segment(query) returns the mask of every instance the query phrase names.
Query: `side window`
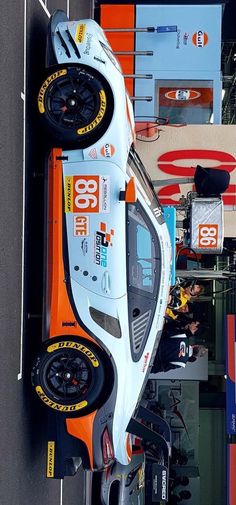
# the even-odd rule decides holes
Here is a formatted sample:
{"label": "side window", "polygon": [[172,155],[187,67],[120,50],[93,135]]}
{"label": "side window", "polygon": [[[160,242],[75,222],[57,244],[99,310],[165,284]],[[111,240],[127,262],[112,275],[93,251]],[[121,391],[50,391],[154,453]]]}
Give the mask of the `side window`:
{"label": "side window", "polygon": [[160,257],[160,252],[154,249],[158,249],[158,244],[142,214],[142,213],[138,205],[129,205],[128,210],[127,230],[128,258],[128,288],[135,288],[139,291],[143,291],[143,294],[148,293],[153,293],[155,289],[158,265],[158,257]]}
{"label": "side window", "polygon": [[127,216],[127,256],[128,276],[127,280],[128,286],[128,305],[131,346],[131,350],[134,361],[138,361],[141,356],[148,336],[156,306],[159,289],[161,265],[161,256],[159,240],[155,230],[151,222],[139,203],[128,205]]}

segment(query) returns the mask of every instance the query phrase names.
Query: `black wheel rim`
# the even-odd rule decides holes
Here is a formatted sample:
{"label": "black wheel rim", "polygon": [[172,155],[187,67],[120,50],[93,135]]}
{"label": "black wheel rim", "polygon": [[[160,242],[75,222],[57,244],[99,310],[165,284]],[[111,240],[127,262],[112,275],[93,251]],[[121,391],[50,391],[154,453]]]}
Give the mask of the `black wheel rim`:
{"label": "black wheel rim", "polygon": [[48,90],[46,101],[46,108],[52,120],[59,125],[68,129],[77,129],[89,124],[96,116],[99,110],[100,102],[99,91],[96,87],[96,81],[81,72],[81,73],[76,72],[72,74],[69,73],[62,77],[58,78]]}
{"label": "black wheel rim", "polygon": [[52,356],[44,371],[44,378],[45,386],[52,397],[63,402],[70,403],[82,400],[86,396],[87,396],[92,386],[93,378],[92,367],[88,359],[81,354],[74,350],[69,349],[61,353],[61,352]]}

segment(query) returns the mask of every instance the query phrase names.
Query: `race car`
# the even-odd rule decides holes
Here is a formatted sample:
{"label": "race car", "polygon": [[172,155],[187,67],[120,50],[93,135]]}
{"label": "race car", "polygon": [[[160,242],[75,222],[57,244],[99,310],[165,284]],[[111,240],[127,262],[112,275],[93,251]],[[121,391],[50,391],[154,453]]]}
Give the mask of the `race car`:
{"label": "race car", "polygon": [[101,472],[97,472],[85,471],[85,505],[110,505],[114,504],[121,505],[144,505],[145,501],[145,455],[143,451],[140,451],[135,454],[133,453],[131,462],[127,465],[122,465],[116,462],[107,469]]}
{"label": "race car", "polygon": [[48,448],[47,477],[62,477],[65,473],[57,458],[60,451],[60,461],[82,456],[84,467],[92,469],[103,469],[115,459],[123,465],[129,464],[131,453],[130,437],[127,427],[142,394],[161,335],[169,290],[171,266],[171,243],[163,212],[148,175],[134,147],[135,139],[133,109],[126,90],[122,72],[103,31],[94,20],[69,21],[63,11],[56,11],[50,20],[47,39],[46,74],[38,95],[38,107],[41,119],[53,146],[49,160],[46,180],[45,287],[43,325],[43,345],[32,367],[32,382],[37,395],[53,414],[51,426],[56,422],[57,428],[52,427]]}
{"label": "race car", "polygon": [[[169,473],[168,469],[169,463],[165,458],[168,453],[162,449],[161,444],[155,443],[146,443],[133,436],[132,454],[132,458],[129,464],[125,465],[115,462],[104,470],[99,472],[85,471],[85,504],[88,505],[143,505],[147,503],[154,505],[161,502],[163,504],[168,501]],[[169,447],[167,440],[165,448]],[[163,423],[167,425],[164,420]]]}

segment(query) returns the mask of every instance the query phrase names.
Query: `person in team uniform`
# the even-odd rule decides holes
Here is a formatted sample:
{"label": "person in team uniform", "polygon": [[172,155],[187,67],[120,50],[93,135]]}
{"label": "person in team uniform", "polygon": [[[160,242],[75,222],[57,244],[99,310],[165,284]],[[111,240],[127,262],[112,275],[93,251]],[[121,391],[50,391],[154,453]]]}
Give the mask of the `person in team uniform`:
{"label": "person in team uniform", "polygon": [[170,290],[169,297],[168,305],[166,311],[166,317],[172,319],[176,320],[179,313],[187,313],[189,310],[189,302],[192,301],[203,293],[205,287],[200,284],[192,282],[184,287],[178,285],[172,286]]}
{"label": "person in team uniform", "polygon": [[189,337],[185,333],[173,334],[172,335],[164,331],[162,336],[160,342],[152,367],[151,373],[166,372],[173,369],[180,368],[185,368],[188,362],[194,362],[199,357],[204,356],[207,350],[203,345],[191,345],[189,341]]}

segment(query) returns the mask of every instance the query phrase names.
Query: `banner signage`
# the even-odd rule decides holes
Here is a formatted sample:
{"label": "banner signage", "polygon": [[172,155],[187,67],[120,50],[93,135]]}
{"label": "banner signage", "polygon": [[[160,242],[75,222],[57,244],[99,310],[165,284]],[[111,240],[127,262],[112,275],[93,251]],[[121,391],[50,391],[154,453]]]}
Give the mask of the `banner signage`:
{"label": "banner signage", "polygon": [[158,196],[163,205],[176,205],[180,204],[181,195],[185,195],[195,187],[191,184],[185,184],[186,178],[193,177],[198,164],[204,167],[209,167],[226,170],[230,173],[230,184],[227,190],[222,196],[224,207],[228,212],[225,212],[225,236],[232,237],[236,236],[235,220],[236,198],[236,147],[235,143],[236,131],[236,125],[189,125],[181,127],[161,126],[159,132],[159,139],[155,142],[141,142],[137,141],[137,149],[153,180],[163,181],[163,184],[157,188]]}
{"label": "banner signage", "polygon": [[227,433],[231,435],[236,434],[236,395],[235,376],[236,344],[236,317],[233,313],[232,315],[226,315],[226,333],[227,341],[226,364],[226,372],[227,376],[226,387],[226,405],[227,427]]}

